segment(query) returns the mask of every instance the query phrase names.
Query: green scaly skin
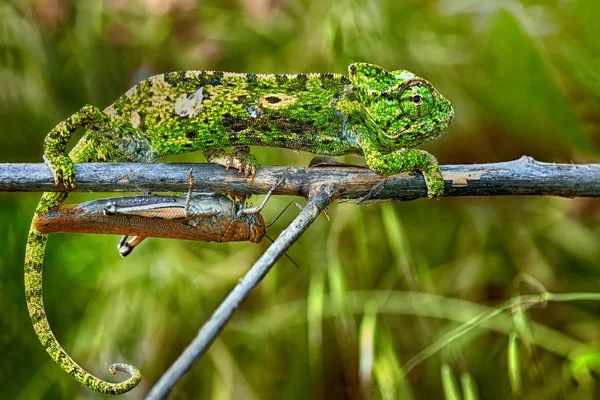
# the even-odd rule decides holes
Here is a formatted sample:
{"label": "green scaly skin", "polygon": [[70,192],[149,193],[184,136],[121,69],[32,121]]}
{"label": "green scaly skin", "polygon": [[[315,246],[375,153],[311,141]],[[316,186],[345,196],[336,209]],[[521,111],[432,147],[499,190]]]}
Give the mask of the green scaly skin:
{"label": "green scaly skin", "polygon": [[[52,170],[57,185],[62,183],[68,191],[75,186],[73,163],[111,161],[152,162],[163,156],[201,150],[210,161],[254,175],[259,162],[249,153],[249,146],[279,147],[326,155],[363,154],[370,168],[380,175],[389,175],[414,170],[423,171],[429,198],[437,198],[443,194],[444,182],[436,157],[414,147],[438,136],[448,127],[454,115],[451,105],[430,83],[405,70],[389,71],[372,64],[356,63],[349,66],[349,76],[334,74],[259,75],[210,71],[184,71],[158,75],[141,82],[104,110],[88,105],[53,129],[46,137],[44,158]],[[43,308],[41,283],[44,254],[47,236],[39,233],[32,224],[26,249],[25,277],[28,307],[35,330],[47,350],[59,365],[86,386],[103,393],[123,393],[133,388],[139,381],[139,372],[130,367],[133,377],[121,384],[112,384],[93,377],[76,364],[59,345],[51,331]],[[33,218],[64,201],[66,194],[44,193]],[[80,127],[87,129],[84,136],[68,157],[65,150],[72,133]],[[225,152],[224,147],[233,147],[232,152]]]}

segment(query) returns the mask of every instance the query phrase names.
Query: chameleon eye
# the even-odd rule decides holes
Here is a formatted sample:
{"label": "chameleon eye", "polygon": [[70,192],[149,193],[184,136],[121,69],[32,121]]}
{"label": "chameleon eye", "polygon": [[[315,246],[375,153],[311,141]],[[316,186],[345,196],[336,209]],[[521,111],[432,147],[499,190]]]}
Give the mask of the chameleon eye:
{"label": "chameleon eye", "polygon": [[414,95],[412,98],[413,103],[417,105],[421,104],[423,100],[423,98],[419,95]]}
{"label": "chameleon eye", "polygon": [[400,106],[406,116],[414,120],[426,117],[431,111],[435,101],[433,95],[427,85],[415,84],[405,89],[400,98],[401,102]]}

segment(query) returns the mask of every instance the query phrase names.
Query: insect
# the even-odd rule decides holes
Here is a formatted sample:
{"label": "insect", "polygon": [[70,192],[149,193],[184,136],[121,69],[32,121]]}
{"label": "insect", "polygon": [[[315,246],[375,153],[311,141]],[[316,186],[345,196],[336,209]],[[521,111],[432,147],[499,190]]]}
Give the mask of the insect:
{"label": "insect", "polygon": [[[190,171],[190,189],[187,195],[151,195],[127,196],[97,199],[79,204],[61,206],[50,210],[40,216],[36,222],[36,229],[45,234],[60,232],[118,234],[124,235],[117,246],[120,254],[125,257],[147,237],[168,238],[213,242],[248,241],[259,244],[266,235],[266,225],[264,219],[260,213],[276,188],[284,181],[278,181],[269,191],[260,205],[256,207],[246,207],[246,198],[236,201],[222,194],[192,192],[193,177]],[[134,237],[128,241],[129,235]]]}

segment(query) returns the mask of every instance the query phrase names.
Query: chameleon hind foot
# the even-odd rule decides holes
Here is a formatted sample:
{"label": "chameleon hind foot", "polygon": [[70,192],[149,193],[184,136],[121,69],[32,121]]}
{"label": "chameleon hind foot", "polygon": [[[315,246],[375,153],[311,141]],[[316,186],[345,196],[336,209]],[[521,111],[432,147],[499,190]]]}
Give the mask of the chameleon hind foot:
{"label": "chameleon hind foot", "polygon": [[253,181],[259,166],[258,161],[255,156],[249,153],[250,150],[248,146],[233,146],[231,153],[227,152],[223,149],[218,149],[211,152],[206,152],[205,155],[208,161],[214,163],[224,166],[227,170],[232,167],[238,170],[238,173],[244,173],[244,178],[251,177],[251,181]]}

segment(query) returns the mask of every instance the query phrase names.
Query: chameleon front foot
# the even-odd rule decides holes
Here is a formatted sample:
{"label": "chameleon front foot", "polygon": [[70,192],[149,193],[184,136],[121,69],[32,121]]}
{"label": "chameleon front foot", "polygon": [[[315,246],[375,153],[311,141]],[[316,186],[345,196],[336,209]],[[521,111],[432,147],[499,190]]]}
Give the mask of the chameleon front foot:
{"label": "chameleon front foot", "polygon": [[441,198],[444,192],[444,180],[439,167],[437,170],[429,171],[422,171],[425,181],[427,188],[428,195],[428,199],[437,199]]}
{"label": "chameleon front foot", "polygon": [[231,152],[227,152],[223,149],[219,149],[206,155],[207,161],[224,166],[227,170],[232,167],[238,170],[238,173],[244,173],[244,178],[251,177],[251,181],[253,181],[259,166],[258,161],[254,155],[250,154],[248,146],[238,146],[233,148]]}
{"label": "chameleon front foot", "polygon": [[365,155],[366,160],[370,168],[379,175],[387,176],[410,171],[421,171],[424,177],[427,189],[427,199],[437,199],[441,198],[444,192],[444,181],[437,159],[429,153],[423,150],[406,148],[387,154],[383,154],[373,151]]}

